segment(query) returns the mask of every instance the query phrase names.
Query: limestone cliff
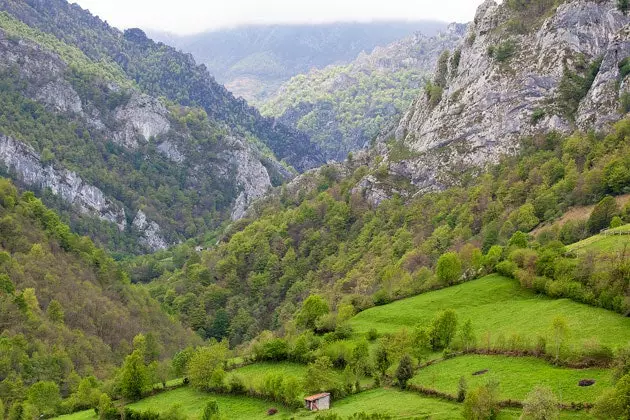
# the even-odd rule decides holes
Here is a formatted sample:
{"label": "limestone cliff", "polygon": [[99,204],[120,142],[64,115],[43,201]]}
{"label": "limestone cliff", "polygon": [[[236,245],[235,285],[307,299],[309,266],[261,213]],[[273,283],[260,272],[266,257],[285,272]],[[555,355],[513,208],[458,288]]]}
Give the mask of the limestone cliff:
{"label": "limestone cliff", "polygon": [[433,85],[419,96],[405,114],[395,131],[396,138],[409,148],[409,155],[389,165],[391,172],[408,175],[421,191],[443,187],[456,179],[451,174],[472,166],[481,166],[496,161],[501,154],[516,152],[521,137],[554,131],[568,133],[577,128],[602,130],[612,121],[618,120],[627,109],[622,109],[620,100],[628,90],[628,75],[621,71],[623,60],[630,56],[629,18],[617,9],[617,1],[570,0],[556,6],[547,1],[498,3],[487,0],[479,8],[459,49],[438,67]]}

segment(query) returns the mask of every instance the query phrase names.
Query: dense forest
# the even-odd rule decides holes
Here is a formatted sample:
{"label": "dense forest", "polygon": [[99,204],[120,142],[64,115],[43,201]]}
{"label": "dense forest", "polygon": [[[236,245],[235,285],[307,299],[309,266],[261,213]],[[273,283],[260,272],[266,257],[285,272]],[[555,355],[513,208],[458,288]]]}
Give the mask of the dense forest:
{"label": "dense forest", "polygon": [[100,380],[110,378],[132,347],[135,336],[144,331],[153,351],[164,359],[189,344],[201,341],[163,312],[158,304],[145,289],[130,284],[129,277],[107,253],[96,247],[90,239],[73,234],[52,210],[47,209],[30,191],[21,195],[7,179],[0,179],[0,308],[0,394],[4,403],[10,405],[27,397],[27,390],[40,387],[45,383],[57,389],[58,398],[71,396],[85,380],[94,389]]}

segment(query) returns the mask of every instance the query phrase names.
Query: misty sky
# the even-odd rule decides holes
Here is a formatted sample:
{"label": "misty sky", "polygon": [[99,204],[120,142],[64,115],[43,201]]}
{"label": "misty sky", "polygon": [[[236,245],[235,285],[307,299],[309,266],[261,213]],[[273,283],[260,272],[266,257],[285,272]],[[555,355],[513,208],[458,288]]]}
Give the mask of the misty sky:
{"label": "misty sky", "polygon": [[149,29],[156,29],[183,34],[254,23],[316,23],[340,21],[359,21],[404,19],[408,20],[431,19],[446,21],[469,22],[474,16],[474,12],[482,0],[311,0],[71,0],[119,28],[139,27]]}

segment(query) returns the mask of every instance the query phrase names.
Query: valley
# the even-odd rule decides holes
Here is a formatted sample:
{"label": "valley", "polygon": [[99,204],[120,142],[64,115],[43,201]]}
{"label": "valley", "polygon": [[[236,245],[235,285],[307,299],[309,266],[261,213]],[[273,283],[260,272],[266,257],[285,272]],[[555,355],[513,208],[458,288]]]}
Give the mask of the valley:
{"label": "valley", "polygon": [[618,0],[484,0],[468,23],[390,22],[242,26],[188,37],[157,34],[165,42],[155,42],[140,28],[117,29],[79,5],[65,0],[0,0],[0,420],[122,420],[312,419],[316,420],[457,419],[628,419],[630,410],[630,6]]}

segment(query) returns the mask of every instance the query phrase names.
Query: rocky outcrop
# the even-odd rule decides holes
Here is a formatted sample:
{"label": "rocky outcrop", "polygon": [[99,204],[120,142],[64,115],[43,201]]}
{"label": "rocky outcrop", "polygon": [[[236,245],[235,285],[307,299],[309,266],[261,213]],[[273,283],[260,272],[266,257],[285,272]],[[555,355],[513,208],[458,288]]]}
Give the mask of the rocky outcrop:
{"label": "rocky outcrop", "polygon": [[171,127],[168,118],[168,111],[159,100],[135,91],[133,91],[131,98],[126,104],[116,109],[115,116],[119,128],[113,136],[113,140],[117,143],[130,149],[136,149],[140,141],[148,142],[151,138],[167,133]]}
{"label": "rocky outcrop", "polygon": [[[563,3],[554,11],[531,21],[532,10],[520,11],[512,10],[507,2],[500,4],[487,0],[479,8],[470,26],[458,60],[450,59],[447,68],[438,70],[444,78],[440,89],[420,95],[402,118],[396,131],[396,137],[412,151],[413,156],[393,166],[395,170],[409,173],[414,182],[422,189],[440,188],[449,171],[495,162],[501,155],[515,152],[522,137],[554,130],[567,133],[575,129],[603,129],[611,122],[619,119],[619,87],[627,90],[627,81],[619,80],[619,62],[630,54],[628,35],[629,18],[617,10],[617,1],[574,0]],[[600,59],[604,58],[592,85],[572,115],[563,111],[559,99],[559,87],[565,71],[586,72],[583,67]]]}
{"label": "rocky outcrop", "polygon": [[148,220],[146,214],[141,210],[139,210],[136,215],[132,223],[132,227],[140,234],[140,243],[150,250],[155,252],[156,251],[167,248],[168,244],[161,235],[161,231],[159,226],[156,222]]}
{"label": "rocky outcrop", "polygon": [[69,203],[77,207],[81,212],[94,214],[102,219],[116,224],[120,230],[124,230],[126,222],[125,212],[122,206],[106,196],[101,190],[83,181],[76,173],[63,169],[56,169],[51,165],[44,165],[41,161],[40,156],[29,146],[4,135],[0,135],[0,162],[23,183],[30,187],[34,187],[38,189],[49,189]]}
{"label": "rocky outcrop", "polygon": [[247,208],[252,202],[266,193],[272,186],[271,179],[267,170],[253,150],[238,139],[232,137],[229,140],[230,147],[219,156],[226,161],[228,167],[232,169],[225,174],[233,174],[240,192],[238,195],[232,208],[231,216],[232,220],[236,220],[241,219],[245,215]]}

